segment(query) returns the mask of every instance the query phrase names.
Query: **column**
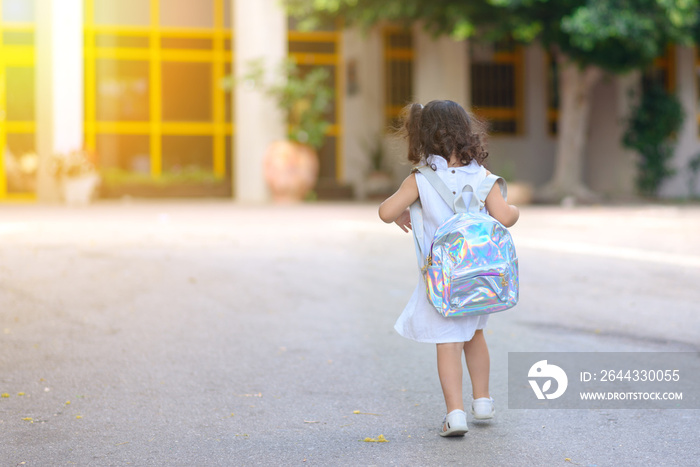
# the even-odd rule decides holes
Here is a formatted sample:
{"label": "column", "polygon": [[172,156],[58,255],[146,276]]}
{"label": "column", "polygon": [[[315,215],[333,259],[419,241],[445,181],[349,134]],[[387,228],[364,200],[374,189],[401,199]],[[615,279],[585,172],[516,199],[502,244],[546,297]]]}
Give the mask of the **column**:
{"label": "column", "polygon": [[415,56],[414,61],[414,90],[416,102],[424,104],[431,100],[440,99],[452,100],[465,107],[469,106],[467,66],[467,41],[456,41],[446,36],[435,38],[424,31],[421,25],[414,27]]}
{"label": "column", "polygon": [[36,30],[36,93],[37,117],[36,146],[40,161],[37,194],[40,201],[57,201],[58,191],[51,169],[51,157],[55,154],[82,148],[84,140],[83,125],[84,120],[83,47],[83,0],[36,0],[37,25]]}
{"label": "column", "polygon": [[[246,202],[263,202],[269,198],[263,175],[263,157],[268,146],[272,141],[284,139],[286,135],[284,115],[271,98],[239,81],[234,88],[234,123],[235,127],[234,140],[234,196],[236,200]],[[232,25],[234,25],[234,42],[233,59],[235,74],[239,79],[247,72],[250,61],[263,58],[266,70],[277,73],[281,62],[287,58],[287,22],[286,15],[278,0],[258,0],[254,1],[234,1]]]}

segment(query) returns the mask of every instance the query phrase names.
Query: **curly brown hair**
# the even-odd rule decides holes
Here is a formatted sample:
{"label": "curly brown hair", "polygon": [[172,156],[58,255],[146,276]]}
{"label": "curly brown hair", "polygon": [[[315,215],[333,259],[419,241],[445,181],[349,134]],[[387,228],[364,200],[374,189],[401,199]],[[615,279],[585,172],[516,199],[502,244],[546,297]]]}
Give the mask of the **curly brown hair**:
{"label": "curly brown hair", "polygon": [[402,114],[402,127],[400,131],[408,140],[408,159],[413,165],[418,165],[429,155],[439,155],[449,162],[451,156],[454,152],[462,164],[467,165],[473,160],[482,165],[488,156],[485,145],[486,136],[484,123],[477,119],[457,103],[449,100],[433,100],[424,106],[417,104],[411,104],[405,107]]}

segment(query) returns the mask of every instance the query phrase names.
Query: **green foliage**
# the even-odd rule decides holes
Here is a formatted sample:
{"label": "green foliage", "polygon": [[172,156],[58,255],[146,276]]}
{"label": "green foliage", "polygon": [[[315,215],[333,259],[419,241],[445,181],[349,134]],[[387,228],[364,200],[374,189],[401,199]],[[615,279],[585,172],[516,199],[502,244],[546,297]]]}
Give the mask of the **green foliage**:
{"label": "green foliage", "polygon": [[367,28],[381,21],[390,21],[408,24],[420,21],[435,35],[448,34],[458,40],[477,35],[482,39],[497,40],[508,35],[524,43],[539,41],[547,48],[560,51],[582,66],[595,65],[613,72],[621,72],[644,67],[662,52],[668,42],[690,44],[694,34],[700,39],[700,22],[698,18],[699,0],[422,0],[285,0],[291,14],[304,18],[303,25],[337,20],[346,25],[357,25]]}
{"label": "green foliage", "polygon": [[563,37],[568,37],[568,42],[557,43],[563,51],[583,65],[592,64],[614,72],[623,72],[650,64],[654,58],[662,54],[665,47],[669,42],[688,44],[691,40],[692,30],[697,21],[697,2],[693,0],[613,0],[599,1],[589,0],[585,5],[577,8],[561,19],[561,28]]}
{"label": "green foliage", "polygon": [[287,119],[289,139],[319,149],[323,144],[326,132],[330,126],[328,115],[334,94],[333,89],[329,86],[330,74],[326,68],[316,67],[310,70],[303,70],[291,60],[284,62],[277,75],[272,82],[266,82],[264,64],[259,60],[250,62],[248,73],[244,76],[243,81],[251,84],[264,92],[274,99],[279,108],[284,111]]}
{"label": "green foliage", "polygon": [[699,174],[700,176],[700,153],[697,153],[688,163],[688,170],[689,174],[688,181],[688,190],[691,197],[697,197],[696,187]]}
{"label": "green foliage", "polygon": [[659,84],[653,84],[643,92],[638,106],[634,109],[623,138],[623,145],[639,152],[637,182],[637,187],[641,194],[649,196],[655,196],[662,182],[675,172],[669,166],[669,162],[673,155],[676,133],[680,128],[684,118],[682,106],[676,96],[669,93]]}
{"label": "green foliage", "polygon": [[224,179],[215,175],[210,171],[204,170],[194,167],[188,167],[181,170],[165,172],[155,179],[147,173],[132,172],[117,168],[112,168],[104,169],[100,172],[103,184],[111,187],[129,184],[137,184],[157,186],[166,186],[184,184],[213,184],[223,182]]}

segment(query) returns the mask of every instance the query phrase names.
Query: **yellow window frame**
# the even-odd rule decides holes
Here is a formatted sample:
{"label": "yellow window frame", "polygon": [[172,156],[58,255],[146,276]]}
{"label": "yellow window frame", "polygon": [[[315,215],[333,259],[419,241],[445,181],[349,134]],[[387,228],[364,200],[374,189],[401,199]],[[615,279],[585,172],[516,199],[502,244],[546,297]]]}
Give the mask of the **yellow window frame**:
{"label": "yellow window frame", "polygon": [[[509,64],[513,65],[514,107],[503,107],[487,106],[473,107],[473,112],[479,117],[489,121],[495,120],[508,121],[514,121],[516,129],[515,132],[509,133],[498,132],[494,134],[494,137],[508,137],[519,136],[524,133],[524,52],[523,46],[515,45],[513,51],[495,51],[490,63],[497,64]],[[470,95],[472,95],[472,90],[470,89]]]}
{"label": "yellow window frame", "polygon": [[398,62],[407,64],[412,71],[415,54],[413,45],[400,47],[392,45],[390,38],[394,35],[401,34],[411,34],[411,30],[397,25],[387,25],[382,28],[384,74],[384,109],[385,123],[388,129],[397,121],[404,106],[410,102],[413,98],[413,94],[412,77],[409,77],[405,102],[402,106],[391,101],[389,88],[395,84],[394,77],[391,72],[391,65]]}
{"label": "yellow window frame", "polygon": [[32,23],[20,22],[4,22],[2,14],[2,2],[0,2],[0,201],[4,202],[11,201],[36,201],[36,194],[28,192],[20,193],[8,193],[4,156],[4,151],[7,144],[7,133],[36,133],[36,121],[6,121],[7,93],[5,75],[7,66],[22,66],[33,67],[35,63],[35,45],[8,45],[4,43],[4,32],[22,32],[34,34],[36,26]]}
{"label": "yellow window frame", "polygon": [[[142,27],[134,26],[107,26],[94,24],[94,0],[85,0],[85,136],[87,149],[96,150],[97,134],[106,133],[121,135],[138,134],[149,136],[151,177],[157,178],[161,175],[163,166],[162,139],[163,135],[200,135],[213,137],[213,174],[223,179],[226,174],[226,139],[235,133],[235,123],[226,121],[225,108],[226,93],[220,84],[226,73],[226,64],[233,64],[233,53],[225,47],[232,40],[233,30],[224,27],[224,0],[210,0],[213,4],[214,28],[183,28],[161,27],[159,23],[161,0],[149,0],[150,16],[150,25]],[[97,59],[136,60],[149,62],[149,120],[140,122],[126,121],[96,121],[96,61]],[[161,72],[162,62],[203,62],[212,64],[212,118],[210,122],[162,122],[162,76]],[[96,37],[101,34],[107,34],[123,37],[140,37],[148,40],[148,48],[124,47],[105,47],[96,45]],[[164,38],[194,38],[211,39],[213,45],[211,50],[163,48],[160,41]]]}
{"label": "yellow window frame", "polygon": [[554,92],[558,93],[558,89],[553,89],[551,85],[557,85],[558,80],[557,76],[550,76],[550,73],[558,73],[558,68],[556,72],[551,71],[552,63],[556,60],[551,53],[547,52],[544,57],[544,63],[545,75],[547,78],[547,87],[545,95],[546,103],[547,132],[549,136],[556,137],[558,132],[556,127],[559,116],[559,107],[551,105]]}

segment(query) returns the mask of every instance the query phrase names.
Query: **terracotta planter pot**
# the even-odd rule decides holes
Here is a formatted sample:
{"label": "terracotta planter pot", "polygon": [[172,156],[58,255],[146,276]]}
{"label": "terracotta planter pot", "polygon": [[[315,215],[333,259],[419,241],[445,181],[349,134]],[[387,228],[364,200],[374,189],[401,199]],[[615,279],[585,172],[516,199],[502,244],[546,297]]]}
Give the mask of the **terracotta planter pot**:
{"label": "terracotta planter pot", "polygon": [[308,146],[288,141],[280,141],[271,143],[264,158],[264,176],[275,202],[297,202],[303,200],[315,185],[317,181],[319,170],[319,164],[316,152]]}

